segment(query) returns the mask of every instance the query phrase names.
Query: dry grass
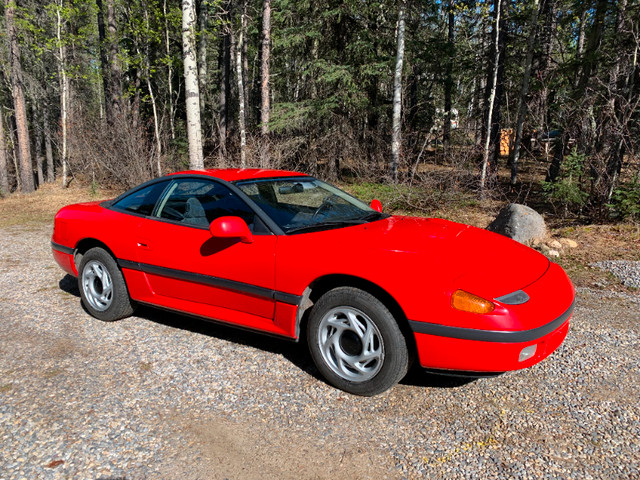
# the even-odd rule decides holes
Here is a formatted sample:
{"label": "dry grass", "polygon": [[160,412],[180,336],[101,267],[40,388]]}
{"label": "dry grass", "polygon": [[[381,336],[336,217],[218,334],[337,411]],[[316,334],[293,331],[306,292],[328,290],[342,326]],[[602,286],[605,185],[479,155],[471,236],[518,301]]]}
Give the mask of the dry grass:
{"label": "dry grass", "polygon": [[611,274],[589,266],[591,263],[608,260],[623,260],[640,261],[640,225],[634,224],[616,224],[614,225],[590,225],[554,228],[550,232],[555,236],[561,238],[569,238],[578,242],[578,248],[566,251],[557,261],[566,271],[575,284],[580,287],[611,288],[618,290],[635,290],[624,286],[618,279]]}
{"label": "dry grass", "polygon": [[0,198],[0,227],[52,223],[55,215],[59,209],[68,204],[92,201],[115,197],[118,192],[97,190],[94,194],[88,187],[73,186],[63,189],[59,184],[44,184],[33,194],[16,193],[4,198]]}

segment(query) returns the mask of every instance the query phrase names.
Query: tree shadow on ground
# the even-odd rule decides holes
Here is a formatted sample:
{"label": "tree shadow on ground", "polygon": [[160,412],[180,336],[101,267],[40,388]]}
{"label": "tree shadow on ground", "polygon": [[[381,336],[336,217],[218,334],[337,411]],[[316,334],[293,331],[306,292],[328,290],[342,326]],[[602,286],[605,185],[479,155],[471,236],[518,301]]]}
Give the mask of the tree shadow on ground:
{"label": "tree shadow on ground", "polygon": [[[221,323],[149,306],[139,306],[134,313],[136,317],[169,327],[207,336],[276,354],[285,358],[301,370],[322,382],[326,382],[317,369],[310,355],[306,342],[306,331],[302,331],[298,342],[245,329],[231,326]],[[431,373],[423,369],[416,360],[406,376],[400,383],[409,386],[445,389],[461,387],[476,380],[472,377],[456,377]],[[77,279],[71,275],[67,275],[59,281],[59,289],[80,299],[80,294]],[[83,304],[82,309],[89,315]]]}

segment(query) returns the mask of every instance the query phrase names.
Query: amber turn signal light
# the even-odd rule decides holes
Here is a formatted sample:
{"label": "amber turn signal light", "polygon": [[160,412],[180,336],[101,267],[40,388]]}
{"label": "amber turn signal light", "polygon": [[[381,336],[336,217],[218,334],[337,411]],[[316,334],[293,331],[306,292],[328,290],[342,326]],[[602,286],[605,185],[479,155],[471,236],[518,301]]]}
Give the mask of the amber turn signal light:
{"label": "amber turn signal light", "polygon": [[496,306],[490,301],[462,290],[457,290],[452,294],[451,301],[452,307],[458,310],[480,314],[486,314],[492,312]]}

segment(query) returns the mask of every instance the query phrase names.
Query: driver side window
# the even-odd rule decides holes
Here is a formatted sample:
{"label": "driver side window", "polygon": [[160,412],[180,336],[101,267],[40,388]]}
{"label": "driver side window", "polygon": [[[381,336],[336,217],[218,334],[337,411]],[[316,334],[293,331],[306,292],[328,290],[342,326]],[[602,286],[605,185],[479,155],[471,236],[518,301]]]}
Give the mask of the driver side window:
{"label": "driver side window", "polygon": [[208,228],[211,222],[217,218],[224,216],[239,216],[252,228],[255,214],[236,194],[223,185],[209,180],[187,178],[185,179],[178,179],[173,182],[161,200],[155,214],[158,217],[188,225]]}

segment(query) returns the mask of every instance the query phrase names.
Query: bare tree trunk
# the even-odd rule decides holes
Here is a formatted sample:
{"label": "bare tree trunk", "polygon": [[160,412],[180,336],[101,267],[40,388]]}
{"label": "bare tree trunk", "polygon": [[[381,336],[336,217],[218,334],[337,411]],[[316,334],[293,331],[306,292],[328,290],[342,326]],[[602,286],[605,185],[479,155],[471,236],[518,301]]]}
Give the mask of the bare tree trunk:
{"label": "bare tree trunk", "polygon": [[169,121],[170,125],[171,139],[175,140],[176,136],[175,129],[175,103],[173,87],[173,66],[171,62],[170,34],[169,29],[168,17],[167,0],[163,0],[163,12],[165,23],[165,50],[167,61],[167,79],[169,99]]}
{"label": "bare tree trunk", "polygon": [[18,149],[17,142],[15,134],[16,133],[15,122],[15,118],[11,118],[9,125],[9,137],[11,145],[11,153],[13,161],[15,175],[16,185],[16,191],[21,191],[22,189],[21,181],[19,173],[20,170],[18,156]]}
{"label": "bare tree trunk", "polygon": [[0,108],[0,196],[4,197],[8,195],[10,191],[7,160],[7,150],[5,133],[4,122],[4,112]]}
{"label": "bare tree trunk", "polygon": [[521,142],[523,134],[523,126],[527,111],[527,98],[532,67],[535,42],[537,31],[537,24],[539,12],[539,0],[534,0],[533,2],[530,23],[530,29],[527,47],[527,53],[525,61],[523,77],[520,95],[518,102],[518,109],[515,138],[513,148],[511,154],[511,180],[510,178],[511,187],[514,188],[517,182]]}
{"label": "bare tree trunk", "polygon": [[448,54],[445,77],[444,90],[444,104],[445,116],[443,128],[443,143],[447,144],[450,140],[451,125],[452,113],[451,115],[452,103],[452,93],[453,85],[452,72],[454,57],[454,30],[455,20],[453,0],[449,0],[447,5],[448,19],[448,34],[447,38],[448,50]]}
{"label": "bare tree trunk", "polygon": [[391,157],[391,163],[390,167],[392,180],[397,181],[398,177],[398,169],[400,156],[401,142],[401,118],[402,96],[402,74],[404,54],[405,34],[405,12],[406,4],[404,0],[401,0],[398,12],[397,39],[397,51],[394,76],[394,86],[392,128]]}
{"label": "bare tree trunk", "polygon": [[495,46],[491,88],[488,100],[488,110],[485,141],[483,151],[483,158],[480,182],[480,188],[484,190],[486,183],[489,160],[490,145],[492,133],[493,117],[497,88],[500,53],[499,43],[501,10],[502,10],[501,0],[494,0],[494,42]]}
{"label": "bare tree trunk", "polygon": [[34,151],[36,166],[37,177],[38,187],[44,183],[43,164],[42,148],[43,134],[42,128],[37,125],[38,112],[35,103],[32,107],[33,123],[35,132],[34,145]]}
{"label": "bare tree trunk", "polygon": [[[626,36],[632,30],[625,28],[627,11],[627,0],[620,0],[617,4],[616,24],[615,29],[616,37],[621,39],[616,57],[616,61],[610,72],[609,87],[612,97],[610,101],[612,114],[615,118],[618,125],[622,127],[616,134],[612,135],[610,151],[606,171],[606,190],[601,201],[603,208],[610,202],[618,182],[626,150],[628,133],[631,129],[629,123],[633,114],[627,113],[630,109],[627,105],[632,103],[633,93],[633,87],[632,83],[637,64],[637,57],[640,41],[636,38],[632,56],[630,74],[626,75],[621,70],[625,64],[630,63],[624,58],[629,55],[623,45],[633,45],[633,39]],[[625,99],[625,90],[628,94]]]}
{"label": "bare tree trunk", "polygon": [[103,92],[106,118],[108,123],[113,123],[113,115],[111,99],[111,90],[110,73],[109,54],[107,48],[107,39],[104,16],[103,0],[96,0],[99,43],[100,58],[102,75]]}
{"label": "bare tree trunk", "polygon": [[598,0],[595,9],[593,22],[587,44],[587,48],[583,56],[583,61],[580,79],[578,83],[577,94],[583,96],[591,78],[591,75],[596,65],[599,60],[596,56],[596,52],[600,49],[602,40],[603,32],[606,20],[606,14],[609,4],[608,0]]}
{"label": "bare tree trunk", "polygon": [[[230,77],[231,69],[231,57],[230,34],[229,13],[227,13],[227,21],[223,28],[224,30],[220,55],[220,70],[221,74],[220,83],[219,110],[219,131],[220,153],[222,160],[227,156],[227,137],[229,113],[229,100],[231,93]],[[227,2],[227,8],[230,9],[230,2]]]}
{"label": "bare tree trunk", "polygon": [[48,102],[44,102],[43,111],[43,127],[44,133],[45,151],[45,155],[47,163],[47,182],[51,183],[55,181],[54,164],[53,147],[52,149],[51,132],[49,122],[49,107],[47,103]]}
{"label": "bare tree trunk", "polygon": [[245,124],[251,124],[252,120],[252,112],[250,100],[249,64],[248,60],[249,56],[248,51],[249,38],[248,33],[248,5],[250,0],[245,0],[243,3],[243,13],[241,18],[242,22],[241,26],[243,33],[243,69],[244,102],[245,104]]}
{"label": "bare tree trunk", "polygon": [[[581,13],[580,15],[578,37],[576,47],[576,59],[579,63],[582,59],[584,52],[586,33],[587,22],[588,14],[590,7],[588,4],[581,4]],[[579,70],[575,69],[574,87],[577,88],[579,80]]]}
{"label": "bare tree trunk", "polygon": [[[238,88],[239,119],[240,139],[240,164],[241,168],[246,168],[246,131],[245,108],[245,100],[243,80],[243,65],[242,58],[244,38],[244,32],[242,28],[240,30],[236,47],[236,72]],[[243,9],[241,24],[244,24],[245,20],[246,9]],[[243,0],[245,5],[247,0]]]}
{"label": "bare tree trunk", "polygon": [[22,191],[29,194],[35,190],[28,124],[27,114],[22,82],[22,68],[18,41],[14,25],[15,3],[10,0],[5,0],[5,13],[6,25],[10,54],[11,80],[12,94],[14,103],[18,146],[20,162],[19,163],[19,173],[21,181]]}
{"label": "bare tree trunk", "polygon": [[501,1],[501,8],[500,30],[498,46],[499,52],[498,74],[496,88],[496,94],[494,102],[491,137],[491,157],[489,163],[491,168],[490,173],[493,178],[497,178],[497,172],[500,154],[501,154],[502,134],[502,116],[503,110],[502,105],[504,96],[504,78],[507,49],[507,20],[509,5],[509,1]]}
{"label": "bare tree trunk", "polygon": [[270,54],[271,32],[271,0],[263,0],[263,7],[261,51],[261,116],[260,120],[261,126],[262,144],[261,167],[266,168],[270,167],[269,139],[270,101],[270,89],[269,85],[270,79]]}
{"label": "bare tree trunk", "polygon": [[[149,56],[149,44],[147,41],[145,48],[145,74],[147,87],[152,106],[154,122],[154,132],[156,143],[156,167],[158,176],[162,175],[161,163],[162,153],[162,145],[160,135],[160,123],[156,101],[151,82],[151,68]],[[149,21],[149,16],[146,4],[144,10],[144,16],[147,30],[150,30]]]}
{"label": "bare tree trunk", "polygon": [[204,167],[200,111],[200,97],[196,56],[195,28],[196,22],[196,17],[195,0],[182,0],[182,30],[185,86],[187,121],[187,129],[189,149],[189,163],[191,169],[203,169]]}
{"label": "bare tree trunk", "polygon": [[154,131],[156,142],[156,156],[157,154],[156,163],[158,177],[162,175],[162,168],[161,164],[162,154],[162,145],[160,135],[160,131],[159,120],[155,96],[152,87],[150,78],[147,75],[147,85],[150,97],[152,103],[152,107],[154,120]]}
{"label": "bare tree trunk", "polygon": [[61,10],[63,6],[63,0],[59,0],[57,12],[57,30],[58,52],[58,64],[60,87],[60,114],[61,132],[62,134],[60,159],[62,166],[62,185],[65,189],[68,185],[67,141],[68,94],[69,92],[69,82],[66,70],[66,48],[62,40],[62,26]]}
{"label": "bare tree trunk", "polygon": [[122,75],[122,71],[118,54],[117,27],[115,7],[114,0],[106,0],[107,7],[108,38],[110,54],[110,68],[111,108],[114,115],[122,114],[122,100],[123,94]]}

